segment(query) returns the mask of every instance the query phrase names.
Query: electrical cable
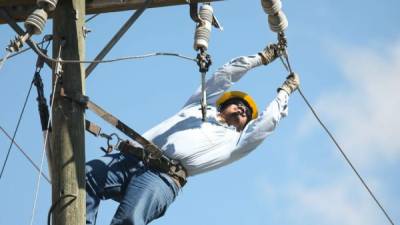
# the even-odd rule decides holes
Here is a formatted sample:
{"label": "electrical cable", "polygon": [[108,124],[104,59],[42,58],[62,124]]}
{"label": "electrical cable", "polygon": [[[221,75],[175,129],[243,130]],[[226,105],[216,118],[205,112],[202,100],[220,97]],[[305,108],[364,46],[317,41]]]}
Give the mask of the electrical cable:
{"label": "electrical cable", "polygon": [[55,203],[52,204],[48,212],[47,223],[49,225],[51,225],[51,216],[56,206],[60,203],[63,198],[65,198],[69,197],[74,198],[67,204],[69,204],[76,200],[77,198],[77,196],[71,194],[67,194],[67,195],[60,196]]}
{"label": "electrical cable", "polygon": [[[40,168],[40,172],[37,179],[35,195],[34,202],[32,210],[32,213],[30,225],[33,225],[37,200],[40,186],[40,182],[43,166],[44,159],[49,133],[48,131],[45,136],[43,148],[42,153]],[[47,126],[47,130],[49,130],[51,122],[52,116],[52,109],[54,101],[55,94],[54,94],[57,89],[57,85],[59,82],[59,75],[58,77],[57,74],[55,79],[52,98],[50,104],[50,113],[48,122]]]}
{"label": "electrical cable", "polygon": [[[38,172],[40,172],[40,170],[38,166],[37,166],[33,160],[18,144],[14,139],[13,143],[17,148],[25,157]],[[11,141],[12,139],[12,138],[5,129],[1,126],[0,125],[0,129]],[[51,182],[49,178],[42,172],[42,175],[46,180],[50,185],[51,183]]]}
{"label": "electrical cable", "polygon": [[6,157],[2,166],[2,168],[0,174],[0,181],[1,179],[3,174],[9,157],[13,144],[14,141],[23,115],[32,89],[33,83],[32,81],[29,88],[29,89],[24,102],[23,107],[19,116],[19,118],[15,129],[11,140],[10,145],[8,149]]}
{"label": "electrical cable", "polygon": [[197,62],[197,59],[182,55],[177,53],[164,52],[160,52],[150,53],[141,55],[122,57],[113,59],[105,60],[61,60],[52,58],[46,55],[36,46],[34,46],[34,48],[38,54],[44,58],[50,61],[57,63],[65,64],[68,63],[109,63],[119,61],[129,60],[142,59],[150,57],[159,56],[171,56],[180,58],[192,61]]}
{"label": "electrical cable", "polygon": [[[303,93],[300,87],[299,86],[298,91],[299,93],[314,116],[336,146],[345,160],[359,179],[363,185],[380,209],[384,214],[388,221],[393,225],[395,225],[393,221],[390,217],[387,212],[383,207],[364,180],[350,160],[339,144],[336,139],[326,126],[322,121],[316,112]],[[285,69],[289,72],[292,73],[292,71],[287,53],[285,53],[284,57],[287,63],[287,66],[284,62]]]}
{"label": "electrical cable", "polygon": [[[60,69],[56,69],[62,66],[58,62],[56,66],[55,64],[55,75],[54,86],[52,90],[52,96],[50,102],[50,109],[49,118],[47,124],[47,131],[44,140],[40,167],[40,171],[42,171],[46,150],[51,122],[53,114],[53,110],[55,95],[57,88],[58,85],[60,81],[61,75],[61,74],[57,72],[63,71]],[[36,187],[35,196],[32,210],[32,214],[31,218],[30,225],[33,225],[36,207],[40,186],[41,174],[43,173],[39,173],[37,180]],[[61,57],[63,44],[60,44],[58,52],[58,60]]]}

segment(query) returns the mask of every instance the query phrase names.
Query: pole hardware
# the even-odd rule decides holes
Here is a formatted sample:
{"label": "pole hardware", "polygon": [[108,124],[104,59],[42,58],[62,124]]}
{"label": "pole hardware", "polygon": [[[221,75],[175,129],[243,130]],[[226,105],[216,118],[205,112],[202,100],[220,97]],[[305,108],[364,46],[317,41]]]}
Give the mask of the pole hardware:
{"label": "pole hardware", "polygon": [[[205,78],[211,64],[212,64],[211,57],[207,52],[211,29],[213,18],[213,9],[210,4],[204,4],[200,7],[200,11],[198,16],[192,15],[191,16],[199,20],[196,25],[195,35],[194,40],[194,50],[198,51],[197,58],[197,65],[199,66],[199,70],[201,74],[201,96],[202,94],[200,105],[201,103],[202,121],[205,122],[207,115],[207,105],[206,83]],[[195,13],[194,12],[192,7],[191,14]]]}
{"label": "pole hardware", "polygon": [[200,49],[200,51],[197,55],[197,64],[199,67],[199,72],[204,73],[208,72],[210,65],[211,67],[212,62],[211,57],[207,52],[202,49]]}
{"label": "pole hardware", "polygon": [[[199,17],[198,10],[198,2],[193,2],[189,0],[187,0],[187,1],[189,5],[190,16],[192,20],[196,23],[200,23],[201,22],[201,18]],[[216,28],[222,31],[223,31],[223,27],[222,26],[215,15],[213,15],[212,18],[212,25]]]}
{"label": "pole hardware", "polygon": [[39,112],[42,129],[42,131],[43,131],[47,130],[47,126],[49,119],[49,111],[46,99],[44,95],[44,89],[43,84],[40,73],[39,68],[43,68],[44,61],[42,57],[38,56],[37,64],[37,68],[36,71],[34,75],[33,84],[36,86],[37,92],[38,97],[37,98]]}
{"label": "pole hardware", "polygon": [[268,16],[268,20],[269,26],[272,31],[277,33],[282,32],[288,27],[288,21],[285,14],[284,13],[281,9],[282,9],[282,5],[281,0],[261,0],[261,4],[264,11]]}
{"label": "pole hardware", "polygon": [[36,9],[27,19],[24,24],[26,31],[23,35],[17,36],[14,40],[10,41],[10,42],[9,46],[5,49],[10,52],[16,52],[20,50],[20,49],[27,40],[33,35],[37,34],[41,34],[43,30],[48,17],[48,15],[46,11],[42,9]]}
{"label": "pole hardware", "polygon": [[[117,148],[118,145],[119,147],[119,143],[123,141],[116,133],[106,134],[101,132],[99,136],[106,139],[107,140],[106,145],[107,143],[107,148],[101,147],[100,148],[101,150],[107,154],[111,153],[113,150],[113,149]],[[115,144],[111,144],[111,141],[113,141],[113,137],[117,138],[116,139],[116,143]]]}
{"label": "pole hardware", "polygon": [[48,12],[50,12],[55,10],[57,4],[57,0],[37,0],[36,2],[39,8],[43,8],[44,9]]}
{"label": "pole hardware", "polygon": [[199,71],[201,74],[201,92],[202,96],[201,101],[201,107],[202,117],[203,123],[206,119],[207,109],[207,103],[206,84],[206,73],[208,72],[209,68],[212,64],[211,57],[202,47],[197,55],[197,64],[199,67]]}

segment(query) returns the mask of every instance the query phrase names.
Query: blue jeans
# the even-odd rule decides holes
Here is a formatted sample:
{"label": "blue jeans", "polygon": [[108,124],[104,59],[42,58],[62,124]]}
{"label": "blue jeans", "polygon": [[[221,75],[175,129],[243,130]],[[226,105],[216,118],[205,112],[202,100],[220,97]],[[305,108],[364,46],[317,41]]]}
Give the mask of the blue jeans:
{"label": "blue jeans", "polygon": [[139,160],[129,155],[118,153],[104,156],[98,159],[90,161],[86,164],[86,224],[91,225],[95,224],[98,208],[101,200],[112,199],[120,203],[116,212],[111,222],[111,225],[144,225],[162,216],[165,212],[168,206],[173,202],[179,191],[179,188],[173,180],[166,174],[155,171],[148,168]]}

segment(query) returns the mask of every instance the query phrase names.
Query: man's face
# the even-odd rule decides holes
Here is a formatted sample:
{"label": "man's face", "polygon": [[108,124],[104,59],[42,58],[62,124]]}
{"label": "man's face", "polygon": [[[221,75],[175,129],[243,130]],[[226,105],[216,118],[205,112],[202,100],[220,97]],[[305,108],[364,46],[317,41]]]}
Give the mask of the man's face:
{"label": "man's face", "polygon": [[225,107],[220,113],[220,117],[229,125],[231,125],[237,128],[237,131],[242,131],[247,123],[249,119],[247,116],[246,112],[249,110],[242,102],[238,101],[239,102],[232,103]]}

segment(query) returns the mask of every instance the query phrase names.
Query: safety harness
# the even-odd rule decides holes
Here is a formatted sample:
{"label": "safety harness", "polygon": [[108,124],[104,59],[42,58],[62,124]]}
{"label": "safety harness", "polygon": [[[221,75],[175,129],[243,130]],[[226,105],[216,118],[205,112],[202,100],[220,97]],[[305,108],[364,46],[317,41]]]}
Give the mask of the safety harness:
{"label": "safety harness", "polygon": [[[186,184],[187,172],[178,160],[171,159],[164,155],[162,151],[158,147],[114,116],[93,102],[86,96],[74,96],[66,95],[63,88],[61,88],[61,96],[78,103],[93,112],[104,120],[141,145],[141,147],[136,146],[128,140],[124,141],[117,136],[118,142],[114,148],[125,154],[130,154],[141,160],[150,168],[160,172],[168,174],[170,176],[182,187]],[[101,136],[108,139],[108,147],[107,150],[103,148],[106,153],[110,153],[112,151],[113,147],[109,142],[114,134],[108,135],[101,133],[101,128],[92,122],[86,120],[86,130],[96,136]]]}

